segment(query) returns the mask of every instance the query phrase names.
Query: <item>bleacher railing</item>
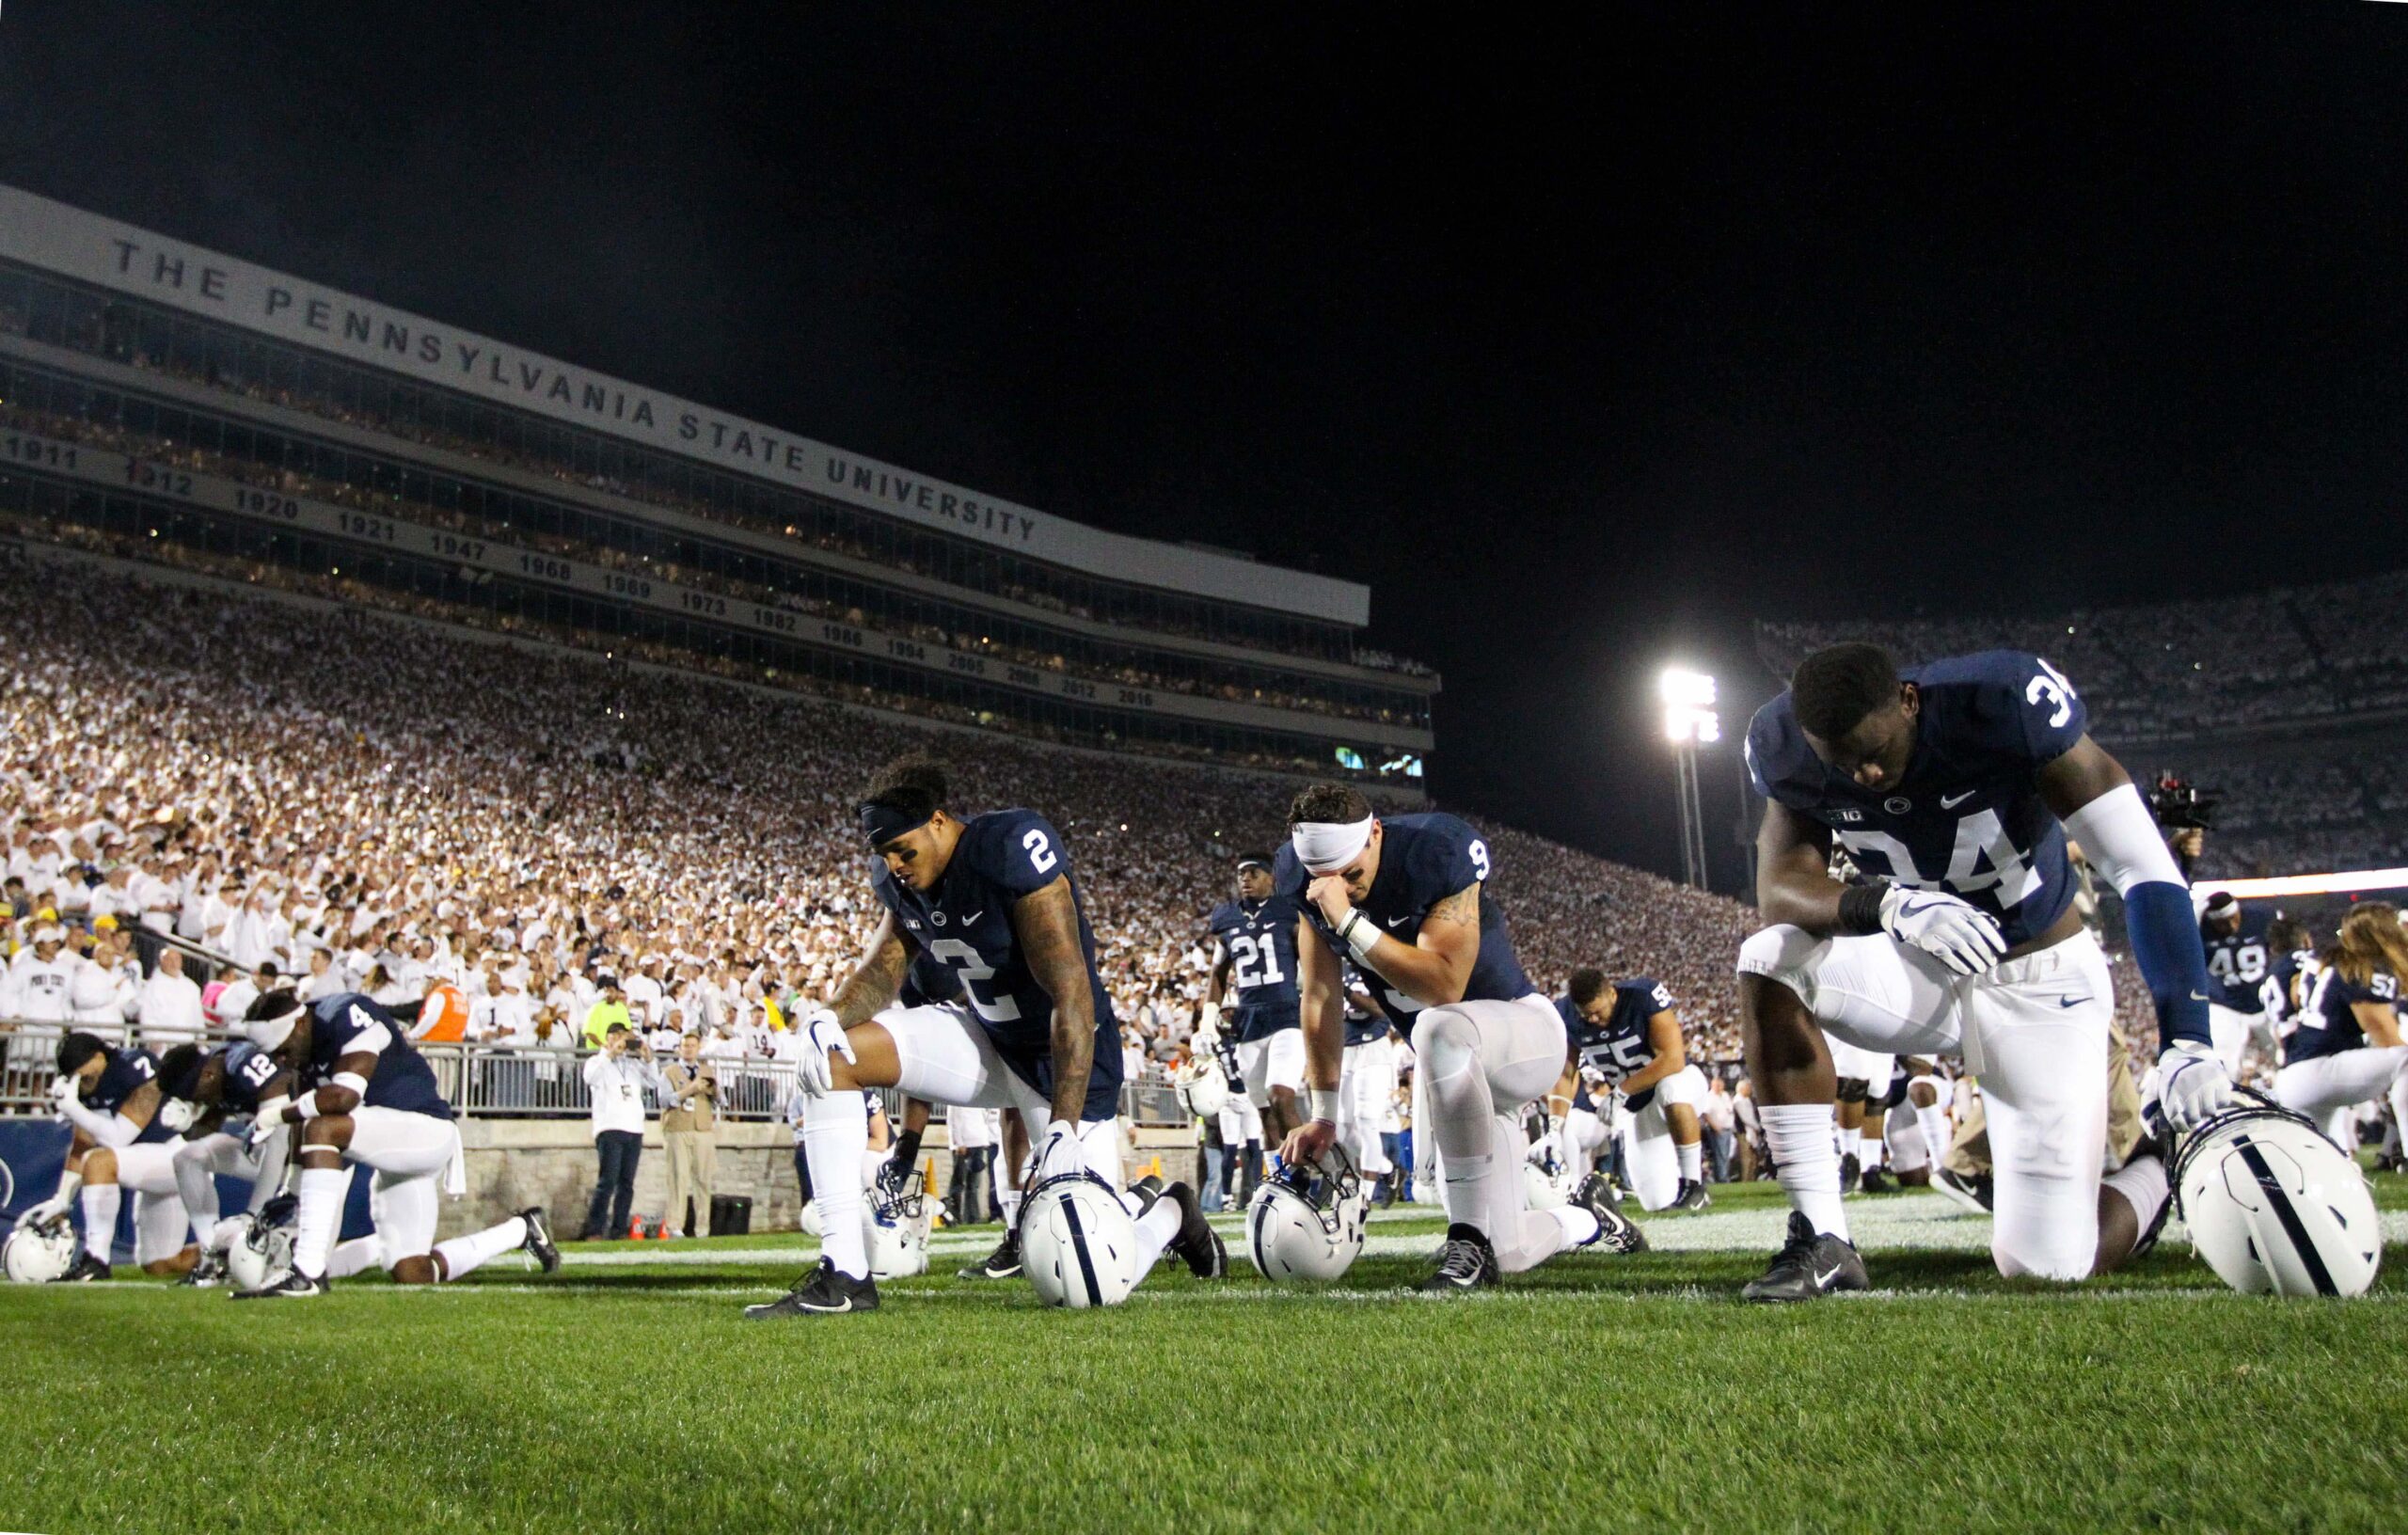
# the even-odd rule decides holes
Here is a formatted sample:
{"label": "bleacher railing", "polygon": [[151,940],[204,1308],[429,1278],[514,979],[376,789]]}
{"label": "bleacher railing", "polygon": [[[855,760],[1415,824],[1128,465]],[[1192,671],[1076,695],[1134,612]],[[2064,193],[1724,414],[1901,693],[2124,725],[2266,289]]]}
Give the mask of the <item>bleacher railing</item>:
{"label": "bleacher railing", "polygon": [[[594,1052],[419,1041],[415,1047],[426,1058],[446,1099],[462,1117],[523,1118],[583,1118],[591,1112],[583,1068]],[[160,1052],[193,1037],[146,1037],[136,1026],[0,1021],[0,1115],[49,1115],[57,1048],[66,1032],[80,1029],[99,1035],[115,1045],[135,1044]],[[720,1083],[720,1115],[734,1121],[779,1120],[796,1087],[793,1063],[756,1056],[709,1058]],[[1149,1067],[1144,1080],[1123,1084],[1119,1110],[1135,1124],[1152,1127],[1184,1125],[1191,1118],[1176,1089],[1161,1077],[1159,1067]],[[889,1113],[899,1112],[899,1095],[887,1092]],[[665,1091],[654,1093],[656,1111],[666,1099]],[[224,1035],[212,1035],[203,1043],[220,1042]],[[945,1109],[939,1105],[933,1116],[942,1121]]]}

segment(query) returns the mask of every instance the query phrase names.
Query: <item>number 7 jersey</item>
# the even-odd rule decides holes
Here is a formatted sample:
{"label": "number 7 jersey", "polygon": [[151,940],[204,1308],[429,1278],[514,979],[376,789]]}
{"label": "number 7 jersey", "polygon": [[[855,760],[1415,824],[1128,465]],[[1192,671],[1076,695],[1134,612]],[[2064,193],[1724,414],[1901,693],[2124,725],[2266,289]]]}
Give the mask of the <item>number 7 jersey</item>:
{"label": "number 7 jersey", "polygon": [[2080,742],[2086,730],[2086,711],[2070,682],[2045,660],[2024,652],[1992,651],[1931,662],[1904,672],[1901,680],[1917,684],[1921,702],[1914,750],[1901,780],[1877,791],[1864,788],[1821,761],[1805,738],[1787,690],[1759,709],[1750,726],[1745,754],[1755,791],[1828,828],[1862,872],[1914,888],[1945,890],[1997,918],[2009,947],[2028,942],[2052,926],[2071,902],[2075,889],[2063,828],[2037,792],[2037,772]]}

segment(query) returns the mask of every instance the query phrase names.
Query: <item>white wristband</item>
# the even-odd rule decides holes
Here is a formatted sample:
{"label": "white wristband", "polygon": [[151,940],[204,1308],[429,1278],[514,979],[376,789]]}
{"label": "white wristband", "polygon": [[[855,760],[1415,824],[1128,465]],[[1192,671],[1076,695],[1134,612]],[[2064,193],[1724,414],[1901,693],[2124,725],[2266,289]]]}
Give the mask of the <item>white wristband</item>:
{"label": "white wristband", "polygon": [[317,1116],[321,1112],[317,1102],[317,1093],[313,1090],[302,1094],[292,1105],[296,1122],[305,1123]]}
{"label": "white wristband", "polygon": [[1370,921],[1359,908],[1351,911],[1339,935],[1357,959],[1367,961],[1370,954],[1379,940],[1381,930],[1376,923]]}
{"label": "white wristband", "polygon": [[1307,1120],[1321,1120],[1335,1124],[1339,1116],[1339,1093],[1335,1089],[1307,1088]]}

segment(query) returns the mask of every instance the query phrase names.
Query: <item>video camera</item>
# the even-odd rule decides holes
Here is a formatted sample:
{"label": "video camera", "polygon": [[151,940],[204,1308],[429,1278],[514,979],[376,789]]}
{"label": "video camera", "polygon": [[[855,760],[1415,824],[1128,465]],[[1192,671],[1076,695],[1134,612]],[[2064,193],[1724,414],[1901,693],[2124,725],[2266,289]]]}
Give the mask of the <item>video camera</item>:
{"label": "video camera", "polygon": [[2188,783],[2170,771],[2160,772],[2147,796],[2150,809],[2161,827],[2168,831],[2211,829],[2213,816],[2220,800],[2215,793]]}

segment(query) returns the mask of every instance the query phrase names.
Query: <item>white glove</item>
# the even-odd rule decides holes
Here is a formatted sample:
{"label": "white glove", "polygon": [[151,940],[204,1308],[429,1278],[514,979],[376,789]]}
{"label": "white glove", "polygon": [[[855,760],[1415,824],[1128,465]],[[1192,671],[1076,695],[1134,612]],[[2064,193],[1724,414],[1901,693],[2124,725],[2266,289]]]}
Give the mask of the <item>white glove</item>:
{"label": "white glove", "polygon": [[277,1133],[288,1128],[281,1115],[290,1100],[279,1097],[261,1104],[248,1134],[247,1147],[255,1151],[262,1147]]}
{"label": "white glove", "polygon": [[825,1096],[832,1090],[832,1070],[829,1060],[832,1052],[841,1053],[849,1064],[857,1059],[833,1011],[823,1006],[808,1016],[798,1030],[797,1084],[805,1095],[815,1098]]}
{"label": "white glove", "polygon": [[1045,1136],[1036,1148],[1032,1163],[1032,1184],[1040,1183],[1050,1177],[1079,1172],[1085,1165],[1076,1128],[1063,1121],[1056,1120],[1052,1122]]}
{"label": "white glove", "polygon": [[68,1118],[67,1108],[69,1104],[81,1101],[81,1078],[73,1075],[63,1075],[55,1079],[50,1089],[50,1095],[53,1100],[55,1117],[64,1121]]}
{"label": "white glove", "polygon": [[19,1220],[31,1230],[45,1227],[68,1215],[68,1203],[65,1198],[55,1195],[25,1210]]}
{"label": "white glove", "polygon": [[2234,1101],[2234,1084],[2221,1058],[2210,1046],[2188,1041],[2170,1044],[2161,1052],[2158,1068],[2158,1091],[2160,1106],[2170,1126],[2178,1131],[2189,1130]]}
{"label": "white glove", "polygon": [[1994,919],[1955,895],[1893,884],[1882,896],[1879,915],[1882,928],[1894,939],[1935,956],[1957,976],[1972,976],[1989,969],[2004,953],[2007,946]]}

